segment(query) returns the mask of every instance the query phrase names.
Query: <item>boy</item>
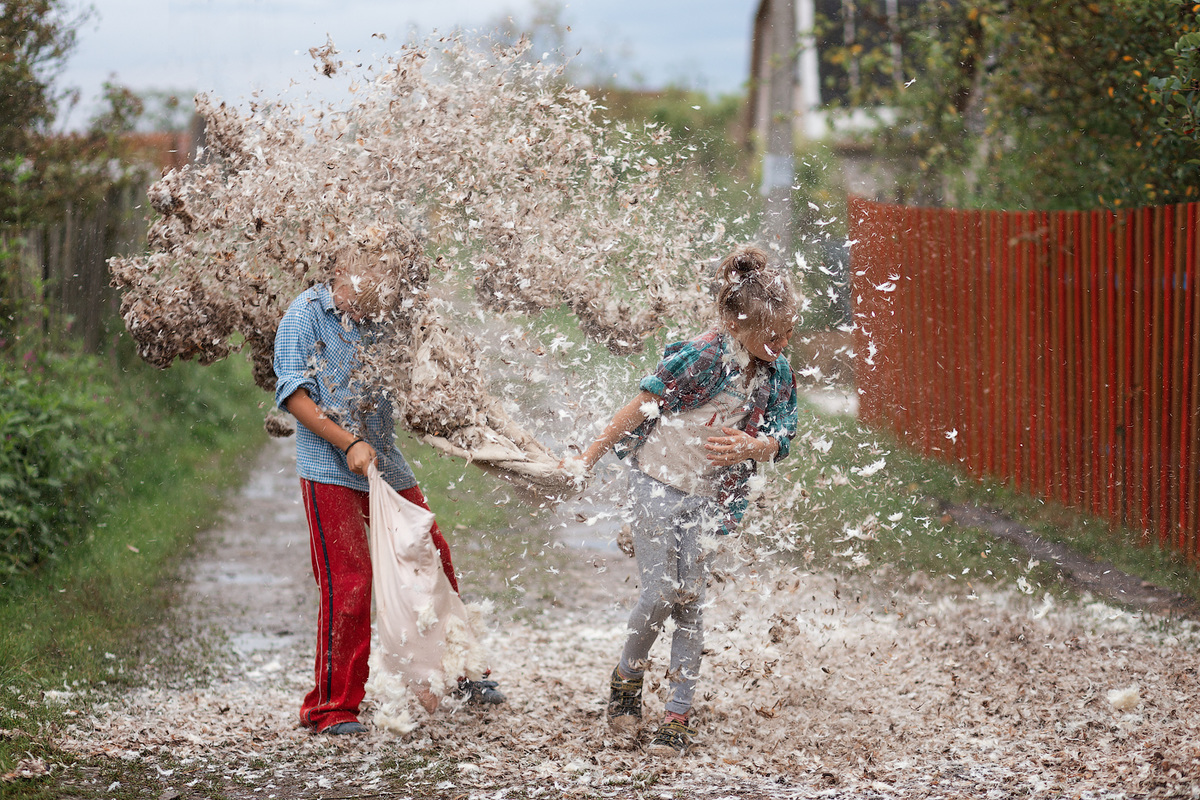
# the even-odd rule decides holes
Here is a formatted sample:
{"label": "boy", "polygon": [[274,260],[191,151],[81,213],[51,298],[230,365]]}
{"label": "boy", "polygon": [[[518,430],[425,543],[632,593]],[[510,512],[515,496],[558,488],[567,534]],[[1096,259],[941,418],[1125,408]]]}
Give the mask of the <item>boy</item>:
{"label": "boy", "polygon": [[[331,284],[315,284],[294,300],[280,323],[275,340],[273,367],[277,378],[276,403],[296,418],[297,466],[308,521],[313,572],[321,593],[314,687],[302,701],[301,724],[319,733],[362,734],[368,729],[357,719],[368,673],[372,572],[365,524],[369,524],[367,466],[374,460],[388,483],[407,500],[428,509],[412,472],[392,440],[394,427],[390,401],[352,384],[360,343],[380,333],[378,322],[392,288],[385,270],[360,251],[346,250],[338,254]],[[505,700],[494,681],[469,681],[459,680],[459,692],[472,702],[499,703]],[[435,521],[431,533],[450,585],[458,591],[448,546]]]}

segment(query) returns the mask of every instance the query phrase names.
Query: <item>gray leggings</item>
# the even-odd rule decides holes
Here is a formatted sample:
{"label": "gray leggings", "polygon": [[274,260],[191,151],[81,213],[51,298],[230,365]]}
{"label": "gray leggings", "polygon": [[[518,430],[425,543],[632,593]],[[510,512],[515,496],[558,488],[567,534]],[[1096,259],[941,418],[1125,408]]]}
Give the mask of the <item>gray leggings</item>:
{"label": "gray leggings", "polygon": [[635,469],[629,469],[629,480],[633,514],[632,531],[641,584],[640,596],[629,618],[628,635],[620,662],[620,670],[626,676],[636,678],[643,674],[649,652],[669,615],[676,624],[672,637],[670,666],[668,674],[672,696],[665,706],[667,711],[686,715],[691,707],[700,666],[703,643],[702,610],[705,594],[707,569],[700,542],[702,533],[716,531],[718,506],[712,499],[690,495],[668,486]]}

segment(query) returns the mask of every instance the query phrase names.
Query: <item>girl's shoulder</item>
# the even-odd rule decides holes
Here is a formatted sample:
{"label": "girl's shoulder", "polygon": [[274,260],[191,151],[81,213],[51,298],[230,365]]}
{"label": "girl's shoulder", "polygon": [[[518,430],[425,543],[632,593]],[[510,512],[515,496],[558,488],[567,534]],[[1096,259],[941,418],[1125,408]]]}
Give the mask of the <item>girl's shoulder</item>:
{"label": "girl's shoulder", "polygon": [[669,356],[681,352],[689,352],[701,353],[715,350],[720,351],[724,348],[723,336],[720,331],[710,330],[690,339],[678,341],[668,345],[665,350],[665,355]]}
{"label": "girl's shoulder", "polygon": [[675,342],[666,346],[663,356],[662,364],[676,370],[682,368],[685,363],[693,368],[718,362],[723,354],[725,349],[720,332],[710,331],[690,339]]}

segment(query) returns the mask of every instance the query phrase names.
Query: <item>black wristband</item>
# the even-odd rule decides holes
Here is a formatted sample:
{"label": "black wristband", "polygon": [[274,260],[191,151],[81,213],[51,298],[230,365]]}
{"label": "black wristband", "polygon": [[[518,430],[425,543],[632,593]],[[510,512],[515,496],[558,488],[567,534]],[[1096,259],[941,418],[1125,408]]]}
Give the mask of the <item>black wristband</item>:
{"label": "black wristband", "polygon": [[348,456],[349,450],[354,446],[359,443],[364,442],[363,438],[355,438],[344,450],[344,455]]}

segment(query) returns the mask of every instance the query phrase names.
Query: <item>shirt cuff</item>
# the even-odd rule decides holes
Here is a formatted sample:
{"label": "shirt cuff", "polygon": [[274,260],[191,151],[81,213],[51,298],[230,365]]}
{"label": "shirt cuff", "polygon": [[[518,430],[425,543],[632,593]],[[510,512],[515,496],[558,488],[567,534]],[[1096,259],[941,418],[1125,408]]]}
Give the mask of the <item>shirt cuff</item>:
{"label": "shirt cuff", "polygon": [[315,397],[316,383],[312,378],[300,376],[278,378],[276,387],[275,398],[276,406],[281,409],[287,411],[285,404],[286,400],[299,389],[306,389],[310,395]]}
{"label": "shirt cuff", "polygon": [[652,375],[643,378],[639,385],[639,390],[648,391],[659,397],[665,396],[666,392],[666,387],[664,382],[656,376]]}
{"label": "shirt cuff", "polygon": [[783,434],[770,436],[778,443],[778,448],[773,460],[776,462],[785,458],[790,454],[790,437]]}

